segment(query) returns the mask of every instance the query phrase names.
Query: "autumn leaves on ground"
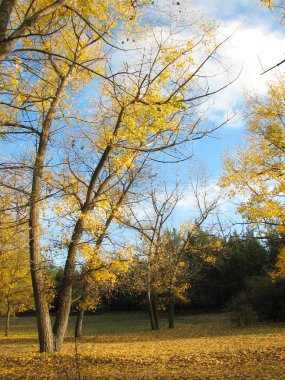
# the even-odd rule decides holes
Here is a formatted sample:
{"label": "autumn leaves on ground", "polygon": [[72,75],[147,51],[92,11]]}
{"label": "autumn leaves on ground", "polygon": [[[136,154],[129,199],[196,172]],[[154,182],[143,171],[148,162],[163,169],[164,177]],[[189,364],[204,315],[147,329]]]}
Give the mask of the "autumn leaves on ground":
{"label": "autumn leaves on ground", "polygon": [[0,378],[12,379],[139,379],[283,379],[285,368],[285,323],[259,323],[254,326],[242,328],[231,327],[226,314],[189,315],[182,313],[178,315],[176,329],[168,329],[166,321],[162,316],[161,331],[149,331],[147,315],[143,313],[104,313],[93,316],[87,316],[85,322],[85,336],[75,343],[72,337],[73,318],[71,318],[67,339],[62,354],[42,355],[37,353],[38,348],[35,321],[34,317],[21,317],[13,319],[11,335],[8,339],[1,336]]}

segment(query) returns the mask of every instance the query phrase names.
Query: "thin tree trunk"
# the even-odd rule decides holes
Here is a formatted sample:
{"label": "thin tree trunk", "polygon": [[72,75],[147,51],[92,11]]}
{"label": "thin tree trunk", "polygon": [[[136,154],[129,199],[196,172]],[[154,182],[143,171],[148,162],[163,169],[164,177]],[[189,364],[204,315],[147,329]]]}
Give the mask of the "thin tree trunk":
{"label": "thin tree trunk", "polygon": [[155,327],[155,323],[153,310],[153,306],[151,298],[151,295],[149,291],[148,292],[147,296],[148,306],[150,321],[150,325],[152,330],[153,330],[157,329]]}
{"label": "thin tree trunk", "polygon": [[[84,220],[93,208],[94,204],[112,177],[112,174],[102,182],[94,195],[95,187],[100,174],[113,148],[113,145],[108,145],[103,153],[99,162],[94,171],[89,184],[84,204],[82,208],[80,216],[76,222],[70,242],[61,286],[59,301],[59,306],[53,328],[54,340],[54,347],[55,351],[60,351],[61,349],[68,322],[71,304],[72,292],[73,277],[75,266],[77,248],[84,230]],[[116,136],[118,130],[121,124],[124,112],[124,108],[122,107],[118,117],[116,125],[113,132],[113,136]]]}
{"label": "thin tree trunk", "polygon": [[159,322],[158,318],[157,301],[156,296],[153,296],[152,302],[153,306],[153,311],[154,319],[155,329],[158,330],[159,330]]}
{"label": "thin tree trunk", "polygon": [[5,337],[8,337],[9,333],[10,323],[10,317],[11,315],[10,306],[8,305],[6,313],[5,326]]}
{"label": "thin tree trunk", "polygon": [[169,301],[168,314],[169,324],[169,328],[174,328],[174,313],[175,299],[173,291],[171,290],[169,294]]}
{"label": "thin tree trunk", "polygon": [[77,315],[76,323],[75,328],[75,338],[81,338],[82,336],[82,329],[84,313],[84,310],[78,310]]}
{"label": "thin tree trunk", "polygon": [[50,133],[50,129],[55,111],[58,105],[68,78],[73,68],[71,68],[65,77],[61,79],[60,83],[50,107],[44,120],[34,167],[32,183],[32,189],[30,199],[29,236],[30,260],[31,273],[36,312],[40,352],[53,352],[54,348],[53,341],[53,335],[51,322],[49,314],[49,307],[46,297],[43,273],[43,262],[41,254],[40,236],[41,232],[40,221],[41,194],[42,184],[42,179],[44,167],[44,162]]}

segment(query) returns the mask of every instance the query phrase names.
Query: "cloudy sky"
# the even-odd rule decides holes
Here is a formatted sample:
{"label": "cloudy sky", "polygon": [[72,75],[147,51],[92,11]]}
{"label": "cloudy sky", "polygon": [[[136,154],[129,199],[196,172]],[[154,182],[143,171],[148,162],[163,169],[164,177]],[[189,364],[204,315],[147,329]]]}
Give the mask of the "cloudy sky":
{"label": "cloudy sky", "polygon": [[[188,8],[194,5],[197,9],[218,20],[221,35],[228,36],[233,34],[221,53],[233,73],[237,73],[241,70],[239,78],[229,87],[217,95],[209,108],[208,121],[218,123],[222,122],[229,109],[241,110],[234,119],[218,131],[213,138],[204,139],[193,147],[197,162],[202,162],[207,168],[213,179],[213,183],[217,181],[222,171],[222,157],[227,150],[232,151],[233,146],[242,145],[245,123],[242,118],[243,96],[244,91],[256,92],[260,94],[266,94],[266,82],[272,80],[276,74],[284,68],[276,69],[265,75],[260,75],[262,71],[274,65],[284,59],[285,32],[276,15],[262,5],[259,0],[233,0],[229,1],[221,0],[181,0],[179,6]],[[185,198],[181,201],[174,218],[175,224],[191,217],[193,202],[190,192],[186,190]],[[229,205],[222,208],[222,212],[226,218],[227,210],[229,219],[239,219],[235,215],[233,206]],[[219,190],[215,186],[213,192]]]}

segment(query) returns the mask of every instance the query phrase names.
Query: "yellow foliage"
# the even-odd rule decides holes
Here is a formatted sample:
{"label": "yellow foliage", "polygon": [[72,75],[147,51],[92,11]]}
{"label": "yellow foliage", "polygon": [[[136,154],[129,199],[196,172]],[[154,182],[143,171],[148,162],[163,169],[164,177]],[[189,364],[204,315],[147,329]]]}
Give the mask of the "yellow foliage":
{"label": "yellow foliage", "polygon": [[27,230],[22,225],[21,227],[17,226],[17,222],[13,220],[9,214],[7,213],[1,215],[0,244],[0,313],[5,314],[9,310],[12,314],[34,308],[31,278],[30,277],[29,254],[27,236]]}
{"label": "yellow foliage", "polygon": [[277,232],[281,234],[285,232],[284,220],[285,220],[285,210],[283,198],[285,183],[285,166],[284,159],[285,137],[285,128],[283,123],[285,91],[284,77],[280,77],[277,82],[268,85],[268,93],[266,97],[248,96],[246,100],[247,109],[246,116],[248,123],[246,141],[246,147],[237,149],[235,155],[227,155],[224,162],[224,174],[222,180],[222,185],[230,189],[231,196],[239,195],[245,198],[239,209],[242,215],[253,223],[262,225],[266,228],[268,223],[275,226]]}
{"label": "yellow foliage", "polygon": [[285,278],[285,247],[283,247],[280,251],[280,253],[279,253],[275,267],[275,269],[271,274],[271,275],[273,279],[281,278]]}

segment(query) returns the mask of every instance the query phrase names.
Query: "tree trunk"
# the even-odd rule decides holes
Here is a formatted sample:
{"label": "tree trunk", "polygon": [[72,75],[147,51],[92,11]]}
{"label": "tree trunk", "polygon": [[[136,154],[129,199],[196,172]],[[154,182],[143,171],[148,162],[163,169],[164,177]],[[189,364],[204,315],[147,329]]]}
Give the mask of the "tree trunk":
{"label": "tree trunk", "polygon": [[[54,338],[54,347],[55,351],[60,351],[61,349],[68,322],[71,304],[72,292],[73,276],[75,267],[77,248],[84,230],[84,220],[93,208],[96,201],[101,194],[105,187],[112,178],[113,174],[107,177],[99,186],[94,195],[94,192],[99,176],[113,148],[112,144],[106,147],[91,177],[87,192],[85,201],[80,214],[75,225],[70,242],[62,281],[59,302],[59,306],[53,328]],[[124,112],[124,108],[122,107],[120,112],[113,132],[113,136],[116,136],[122,120]]]}
{"label": "tree trunk", "polygon": [[10,323],[10,318],[11,314],[10,307],[9,304],[6,312],[5,327],[5,337],[8,337],[9,333]]}
{"label": "tree trunk", "polygon": [[1,41],[5,38],[5,34],[7,30],[8,25],[11,15],[12,12],[16,2],[16,0],[2,0],[2,2],[0,4],[0,41]]}
{"label": "tree trunk", "polygon": [[38,334],[40,347],[40,352],[53,352],[53,337],[48,304],[46,297],[43,275],[43,264],[41,255],[40,238],[40,204],[41,182],[43,167],[42,169],[44,155],[39,156],[39,152],[43,152],[39,148],[34,171],[32,187],[32,191],[30,199],[29,237],[30,259],[31,274],[37,319]]}
{"label": "tree trunk", "polygon": [[[62,7],[68,0],[57,0],[42,9],[28,17],[7,37],[9,38],[0,39],[0,61],[6,58],[8,54],[13,52],[18,40],[24,35],[26,31],[29,27],[33,27],[39,20],[48,15],[54,13],[58,9]],[[3,7],[2,13],[0,16],[5,18],[2,22],[2,28],[4,28],[6,23],[6,29],[8,24],[13,7],[15,5],[15,1],[11,0],[2,0],[0,7],[0,11]],[[5,31],[7,30],[2,30],[2,38]]]}
{"label": "tree trunk", "polygon": [[154,323],[156,331],[157,330],[159,330],[158,312],[157,307],[157,303],[156,296],[153,296],[152,302],[153,306]]}
{"label": "tree trunk", "polygon": [[72,288],[77,246],[80,240],[81,236],[83,232],[83,217],[79,218],[75,226],[70,245],[69,244],[68,254],[64,270],[61,287],[59,295],[59,305],[58,310],[55,321],[53,326],[54,342],[54,348],[56,352],[60,351],[62,346],[65,333],[67,328],[72,298]]}
{"label": "tree trunk", "polygon": [[77,315],[76,323],[75,328],[75,338],[81,338],[82,336],[82,329],[84,313],[84,310],[78,310]]}
{"label": "tree trunk", "polygon": [[59,86],[44,120],[34,166],[32,184],[32,189],[30,199],[29,234],[30,264],[34,298],[37,318],[37,322],[40,352],[53,352],[54,350],[52,326],[49,314],[49,306],[46,297],[43,273],[43,260],[41,255],[40,234],[41,234],[40,223],[41,192],[42,188],[42,179],[44,167],[44,163],[53,117],[60,100],[69,76],[72,71],[72,67],[70,67],[68,74],[60,80]]}
{"label": "tree trunk", "polygon": [[174,313],[175,299],[173,291],[171,290],[169,294],[169,303],[168,312],[169,324],[169,328],[174,328]]}
{"label": "tree trunk", "polygon": [[155,323],[153,310],[153,306],[151,298],[151,295],[149,291],[148,292],[147,299],[148,303],[148,307],[150,320],[150,325],[152,330],[155,330]]}

